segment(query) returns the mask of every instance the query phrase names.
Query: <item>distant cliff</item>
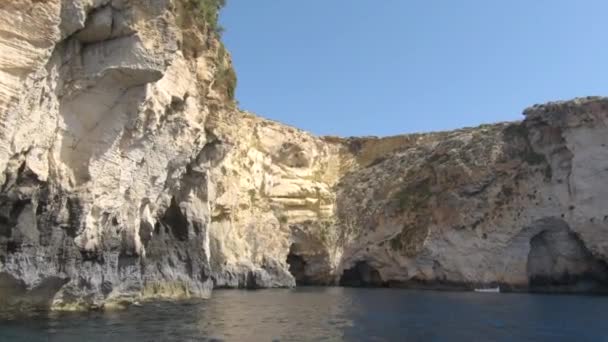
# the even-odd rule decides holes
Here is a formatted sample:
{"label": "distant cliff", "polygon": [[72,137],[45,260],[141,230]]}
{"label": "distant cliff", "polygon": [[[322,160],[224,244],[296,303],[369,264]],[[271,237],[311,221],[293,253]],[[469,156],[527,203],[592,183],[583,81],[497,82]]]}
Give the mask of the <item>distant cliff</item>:
{"label": "distant cliff", "polygon": [[0,3],[0,167],[0,299],[4,308],[50,307],[61,310],[124,306],[141,299],[206,297],[214,287],[266,288],[306,284],[364,286],[392,286],[467,289],[501,284],[505,289],[551,291],[600,291],[608,281],[608,211],[602,203],[608,198],[608,98],[588,98],[533,107],[525,111],[525,120],[453,131],[382,138],[319,137],[239,110],[233,101],[236,78],[229,55],[219,39],[217,17],[221,0],[11,0]]}

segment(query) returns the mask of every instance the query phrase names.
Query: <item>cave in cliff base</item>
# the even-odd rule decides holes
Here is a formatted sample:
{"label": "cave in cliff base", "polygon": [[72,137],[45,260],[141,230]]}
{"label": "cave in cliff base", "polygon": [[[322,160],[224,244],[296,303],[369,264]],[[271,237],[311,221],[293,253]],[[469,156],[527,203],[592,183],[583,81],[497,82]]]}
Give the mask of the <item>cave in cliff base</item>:
{"label": "cave in cliff base", "polygon": [[382,279],[378,270],[370,265],[364,261],[357,262],[352,268],[344,270],[339,282],[340,286],[355,287],[373,287],[384,286],[385,283]]}
{"label": "cave in cliff base", "polygon": [[608,268],[605,263],[595,258],[580,239],[563,220],[555,219],[547,219],[540,222],[543,230],[532,238],[530,242],[530,249],[527,264],[530,291],[571,292],[587,291],[592,292],[605,291],[608,287]]}
{"label": "cave in cliff base", "polygon": [[298,255],[290,253],[287,258],[287,262],[289,266],[289,271],[296,280],[296,285],[300,286],[302,285],[306,285],[306,278],[305,271],[306,263],[302,257]]}
{"label": "cave in cliff base", "polygon": [[329,254],[321,245],[318,241],[310,239],[304,236],[299,236],[296,242],[291,244],[286,260],[289,272],[294,277],[297,286],[316,286],[333,285],[334,281]]}
{"label": "cave in cliff base", "polygon": [[303,256],[298,253],[298,247],[295,243],[290,246],[290,251],[287,257],[287,263],[289,266],[289,271],[296,281],[296,286],[311,285],[310,279],[306,274],[306,268],[307,264]]}

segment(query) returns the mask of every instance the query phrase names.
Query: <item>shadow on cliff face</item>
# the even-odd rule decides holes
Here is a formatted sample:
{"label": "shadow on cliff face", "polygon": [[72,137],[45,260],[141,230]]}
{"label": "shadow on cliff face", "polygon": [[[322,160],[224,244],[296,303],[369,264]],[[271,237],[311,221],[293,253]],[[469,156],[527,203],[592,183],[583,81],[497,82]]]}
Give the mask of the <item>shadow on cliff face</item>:
{"label": "shadow on cliff face", "polygon": [[[212,286],[209,262],[204,246],[206,245],[206,224],[190,212],[189,206],[173,196],[171,203],[155,226],[152,234],[148,233],[146,237],[146,256],[141,263],[145,277],[153,281],[146,281],[144,291],[146,296],[159,297],[207,297]],[[131,261],[137,263],[137,260]]]}
{"label": "shadow on cliff face", "polygon": [[573,232],[564,220],[553,218],[547,218],[536,223],[542,231],[530,239],[530,250],[527,262],[527,269],[529,281],[530,291],[557,292],[602,292],[608,290],[608,267],[605,262],[596,259],[577,235]]}
{"label": "shadow on cliff face", "polygon": [[355,287],[380,287],[385,285],[385,283],[382,279],[378,270],[370,265],[364,261],[359,261],[351,268],[344,270],[339,282],[340,286]]}
{"label": "shadow on cliff face", "polygon": [[188,240],[189,235],[188,224],[188,219],[183,213],[176,201],[174,196],[171,201],[171,204],[160,221],[166,226],[164,227],[168,227],[175,238],[180,241],[184,241]]}
{"label": "shadow on cliff face", "polygon": [[91,161],[99,158],[108,151],[119,137],[129,119],[129,115],[145,98],[145,87],[141,86],[133,87],[123,82],[117,72],[108,75],[98,81],[94,87],[67,99],[62,101],[59,113],[64,129],[60,131],[60,159],[73,173],[74,179],[77,184],[82,184],[95,179],[95,175],[90,173]]}
{"label": "shadow on cliff face", "polygon": [[0,318],[3,313],[22,312],[30,310],[47,310],[51,305],[55,294],[70,280],[57,277],[48,277],[35,287],[29,290],[24,282],[7,273],[0,273]]}

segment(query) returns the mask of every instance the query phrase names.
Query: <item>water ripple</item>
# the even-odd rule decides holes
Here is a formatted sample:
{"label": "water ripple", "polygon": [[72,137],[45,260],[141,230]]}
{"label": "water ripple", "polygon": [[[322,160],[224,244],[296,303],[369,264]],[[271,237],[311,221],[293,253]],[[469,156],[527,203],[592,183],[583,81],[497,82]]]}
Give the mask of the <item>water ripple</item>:
{"label": "water ripple", "polygon": [[88,342],[111,341],[307,341],[608,341],[608,331],[603,321],[604,313],[608,311],[608,298],[585,296],[549,296],[525,294],[488,294],[432,292],[384,289],[301,288],[293,290],[234,291],[228,290],[215,291],[212,299],[176,303],[166,302],[150,303],[121,312],[57,313],[38,314],[17,318],[4,317],[0,322],[0,341],[84,341]]}

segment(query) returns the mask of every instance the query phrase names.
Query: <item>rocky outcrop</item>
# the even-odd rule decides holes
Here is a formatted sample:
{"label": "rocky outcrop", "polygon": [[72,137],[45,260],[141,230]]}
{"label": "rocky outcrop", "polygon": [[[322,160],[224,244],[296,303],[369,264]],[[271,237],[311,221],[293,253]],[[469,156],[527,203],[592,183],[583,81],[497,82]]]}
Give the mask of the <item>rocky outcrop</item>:
{"label": "rocky outcrop", "polygon": [[147,0],[10,0],[0,4],[0,74],[0,298],[2,308],[50,307],[62,310],[122,306],[137,299],[207,297],[213,287],[246,288],[283,287],[311,284],[361,286],[401,286],[463,288],[498,284],[513,290],[592,291],[603,289],[607,282],[608,214],[602,204],[606,196],[608,99],[589,98],[531,107],[523,122],[489,125],[446,132],[379,138],[320,137],[238,110],[233,102],[235,78],[230,59],[213,28],[217,1]]}
{"label": "rocky outcrop", "polygon": [[[607,245],[604,238],[608,218],[601,204],[606,193],[602,181],[608,166],[602,156],[606,154],[604,129],[608,113],[608,100],[603,98],[588,98],[533,107],[525,111],[526,119],[520,123],[507,123],[441,133],[413,136],[416,142],[404,140],[402,146],[372,162],[365,158],[366,165],[342,178],[338,187],[338,216],[342,231],[348,238],[337,274],[350,275],[343,280],[350,280],[363,262],[377,273],[375,283],[392,286],[451,288],[469,288],[500,284],[504,289],[569,291],[582,289],[587,291],[604,289],[606,282],[605,254]],[[354,154],[364,156],[383,140],[358,141],[359,150]],[[359,282],[367,283],[364,273],[360,276]]]}

